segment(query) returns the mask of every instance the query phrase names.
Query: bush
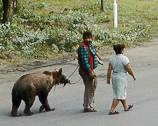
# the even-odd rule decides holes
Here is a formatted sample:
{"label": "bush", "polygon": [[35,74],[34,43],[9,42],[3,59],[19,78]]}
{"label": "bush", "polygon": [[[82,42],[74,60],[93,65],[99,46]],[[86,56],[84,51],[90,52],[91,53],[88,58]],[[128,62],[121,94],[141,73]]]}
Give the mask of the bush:
{"label": "bush", "polygon": [[[146,27],[146,24],[130,25],[133,26],[117,31],[109,30],[106,26],[101,24],[111,21],[107,16],[102,16],[102,14],[96,14],[92,15],[89,13],[82,10],[72,11],[67,11],[60,13],[51,13],[45,16],[41,16],[33,12],[34,7],[29,9],[24,8],[23,13],[19,13],[19,16],[14,16],[12,22],[7,24],[0,24],[0,50],[6,51],[9,50],[14,51],[17,55],[29,57],[32,56],[36,58],[41,57],[47,57],[48,53],[53,52],[57,53],[63,51],[70,52],[74,51],[81,40],[83,31],[87,30],[91,30],[96,40],[94,43],[97,46],[102,46],[116,42],[121,42],[134,43],[135,41],[139,41],[143,38],[148,36],[150,26]],[[38,8],[43,8],[47,5],[44,3],[42,4],[37,4]]]}

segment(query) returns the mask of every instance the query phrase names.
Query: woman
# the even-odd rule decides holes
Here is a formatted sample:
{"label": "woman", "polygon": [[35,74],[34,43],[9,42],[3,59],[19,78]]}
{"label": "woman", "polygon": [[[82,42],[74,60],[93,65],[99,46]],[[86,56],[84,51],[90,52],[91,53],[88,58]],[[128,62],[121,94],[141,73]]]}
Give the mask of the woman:
{"label": "woman", "polygon": [[129,74],[134,78],[132,79],[136,80],[136,78],[133,72],[130,64],[129,61],[128,57],[124,56],[123,53],[125,46],[124,44],[116,44],[118,45],[114,45],[113,48],[115,52],[116,55],[110,59],[107,74],[107,84],[110,84],[111,72],[112,74],[112,81],[113,95],[113,99],[110,111],[109,110],[109,115],[118,114],[120,113],[116,111],[115,110],[115,109],[119,103],[120,100],[124,108],[124,111],[128,111],[134,106],[132,105],[128,105],[127,102],[126,97],[127,99],[127,90],[126,92],[127,86],[127,75]]}

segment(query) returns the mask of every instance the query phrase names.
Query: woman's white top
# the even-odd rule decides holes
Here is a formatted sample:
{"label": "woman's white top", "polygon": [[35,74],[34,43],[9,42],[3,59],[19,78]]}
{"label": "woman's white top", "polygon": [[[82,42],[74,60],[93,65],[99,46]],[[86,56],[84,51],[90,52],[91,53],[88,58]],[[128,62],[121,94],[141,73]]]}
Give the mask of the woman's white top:
{"label": "woman's white top", "polygon": [[128,57],[127,57],[122,54],[119,54],[114,56],[110,59],[109,63],[112,65],[113,71],[114,73],[118,73],[122,72],[126,73],[126,71],[124,67],[126,65],[130,62],[129,61]]}
{"label": "woman's white top", "polygon": [[109,60],[109,62],[112,66],[113,71],[112,78],[112,82],[113,94],[113,98],[116,99],[126,99],[127,95],[127,71],[126,71],[124,66],[128,64],[129,63],[129,59],[125,56],[123,54],[119,54],[114,56]]}

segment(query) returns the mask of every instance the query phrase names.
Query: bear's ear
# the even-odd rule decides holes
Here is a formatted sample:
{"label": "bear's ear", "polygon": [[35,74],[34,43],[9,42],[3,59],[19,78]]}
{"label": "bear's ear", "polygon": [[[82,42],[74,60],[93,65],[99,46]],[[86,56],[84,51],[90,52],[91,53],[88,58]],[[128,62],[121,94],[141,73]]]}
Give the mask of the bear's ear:
{"label": "bear's ear", "polygon": [[62,68],[59,69],[59,74],[62,74]]}

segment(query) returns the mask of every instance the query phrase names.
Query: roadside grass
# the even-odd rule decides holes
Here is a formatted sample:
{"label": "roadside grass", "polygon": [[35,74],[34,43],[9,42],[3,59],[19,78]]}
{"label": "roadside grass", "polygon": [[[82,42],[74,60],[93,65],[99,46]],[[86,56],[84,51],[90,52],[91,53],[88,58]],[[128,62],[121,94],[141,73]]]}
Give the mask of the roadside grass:
{"label": "roadside grass", "polygon": [[[103,12],[100,11],[100,0],[37,0],[24,0],[20,2],[21,8],[17,14],[12,16],[11,23],[4,25],[4,26],[0,24],[0,63],[6,63],[1,61],[6,59],[6,62],[18,63],[25,62],[28,58],[27,62],[36,59],[48,59],[52,58],[61,57],[62,53],[69,52],[74,52],[82,38],[82,32],[86,30],[92,30],[96,40],[94,44],[99,48],[106,46],[110,46],[115,43],[124,43],[128,46],[132,46],[133,47],[142,43],[142,42],[146,42],[155,37],[158,37],[158,4],[157,0],[118,0],[118,16],[119,22],[117,30],[113,28],[113,0],[105,0],[105,11]],[[0,17],[2,17],[2,5],[0,0]],[[11,59],[7,60],[9,56]]]}
{"label": "roadside grass", "polygon": [[123,28],[129,25],[130,24],[144,24],[151,27],[151,30],[153,30],[152,34],[154,34],[154,32],[157,32],[158,24],[158,1],[156,0],[149,0],[151,1],[145,0],[131,0],[133,1],[127,0],[119,0],[120,3],[119,6],[120,23],[119,24],[123,26]]}

